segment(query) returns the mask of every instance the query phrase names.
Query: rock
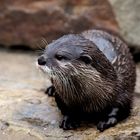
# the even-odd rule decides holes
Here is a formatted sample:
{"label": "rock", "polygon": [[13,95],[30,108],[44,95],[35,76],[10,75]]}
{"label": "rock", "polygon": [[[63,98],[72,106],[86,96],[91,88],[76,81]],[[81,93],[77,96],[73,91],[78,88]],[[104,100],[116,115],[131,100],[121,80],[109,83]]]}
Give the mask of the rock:
{"label": "rock", "polygon": [[109,0],[112,5],[116,15],[117,20],[119,24],[121,33],[122,35],[129,44],[131,46],[136,48],[137,52],[140,52],[140,25],[139,27],[140,23],[140,1],[138,0]]}
{"label": "rock", "polygon": [[107,0],[73,0],[38,0],[21,0],[19,1],[15,0],[9,1],[11,0],[0,0],[0,12],[1,10],[0,19],[0,44],[13,47],[22,48],[26,48],[28,45],[32,48],[38,48],[37,43],[42,39],[40,38],[45,38],[49,42],[60,37],[65,34],[72,33],[78,33],[87,29],[90,29],[96,26],[103,27],[118,31],[118,26],[113,13],[111,6]]}
{"label": "rock", "polygon": [[102,133],[99,133],[96,128],[93,124],[84,125],[76,130],[67,131],[63,131],[63,130],[59,128],[59,123],[62,117],[60,112],[57,107],[53,97],[48,97],[41,89],[46,87],[50,85],[49,81],[46,80],[42,74],[36,69],[35,65],[35,61],[37,56],[31,53],[21,53],[4,51],[0,50],[0,61],[1,59],[0,68],[0,139],[5,140],[50,140],[95,140],[139,140],[140,138],[140,77],[140,73],[139,75],[140,67],[140,63],[137,67],[137,83],[136,90],[137,94],[136,94],[132,116],[125,121],[120,123],[114,127],[109,129]]}

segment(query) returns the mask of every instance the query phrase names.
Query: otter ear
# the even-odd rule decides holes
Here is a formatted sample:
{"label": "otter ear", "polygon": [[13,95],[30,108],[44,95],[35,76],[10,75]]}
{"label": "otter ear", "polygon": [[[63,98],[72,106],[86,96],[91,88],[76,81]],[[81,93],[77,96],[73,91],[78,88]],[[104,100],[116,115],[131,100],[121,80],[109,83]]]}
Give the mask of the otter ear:
{"label": "otter ear", "polygon": [[80,56],[80,60],[81,60],[87,64],[90,64],[92,61],[92,59],[89,55],[85,54]]}

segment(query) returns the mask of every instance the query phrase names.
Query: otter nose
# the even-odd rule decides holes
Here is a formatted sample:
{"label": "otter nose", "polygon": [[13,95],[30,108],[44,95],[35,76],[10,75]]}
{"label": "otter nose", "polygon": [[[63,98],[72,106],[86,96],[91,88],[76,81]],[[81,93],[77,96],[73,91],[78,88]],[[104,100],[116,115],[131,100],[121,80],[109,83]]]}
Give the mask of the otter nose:
{"label": "otter nose", "polygon": [[46,63],[46,61],[44,57],[42,56],[38,58],[38,64],[41,65],[45,65]]}

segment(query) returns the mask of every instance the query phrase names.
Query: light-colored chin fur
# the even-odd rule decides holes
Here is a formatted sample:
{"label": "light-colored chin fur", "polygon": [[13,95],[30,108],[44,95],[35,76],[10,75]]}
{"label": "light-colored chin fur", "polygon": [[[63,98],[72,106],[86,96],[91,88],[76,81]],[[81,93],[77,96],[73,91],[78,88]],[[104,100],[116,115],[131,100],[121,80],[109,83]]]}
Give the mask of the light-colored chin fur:
{"label": "light-colored chin fur", "polygon": [[47,66],[46,65],[44,66],[39,65],[36,61],[36,67],[45,73],[50,77],[51,77],[52,70]]}

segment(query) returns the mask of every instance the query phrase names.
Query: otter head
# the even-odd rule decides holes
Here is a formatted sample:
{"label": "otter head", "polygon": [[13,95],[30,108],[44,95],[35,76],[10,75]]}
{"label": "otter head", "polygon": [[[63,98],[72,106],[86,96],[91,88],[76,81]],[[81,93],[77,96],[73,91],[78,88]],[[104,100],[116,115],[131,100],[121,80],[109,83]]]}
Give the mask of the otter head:
{"label": "otter head", "polygon": [[[109,99],[113,97],[113,86],[114,86],[112,81],[115,81],[115,75],[116,77],[114,70],[112,66],[105,56],[97,47],[94,43],[80,35],[75,35],[71,34],[73,35],[68,35],[64,36],[53,42],[46,47],[44,51],[44,54],[38,58],[38,63],[39,67],[51,77],[52,82],[56,89],[56,92],[59,94],[66,104],[71,104],[69,105],[81,103],[79,104],[86,104],[85,100],[86,102],[92,99],[91,103],[95,99],[94,104],[95,102],[96,106],[92,105],[97,108],[97,104],[104,104],[108,102],[102,102],[104,97],[106,101]],[[107,91],[111,93],[111,95],[106,95]]]}
{"label": "otter head", "polygon": [[[71,75],[72,66],[73,68],[77,65],[76,64],[74,66],[74,63],[81,64],[81,63],[89,65],[92,61],[92,59],[88,53],[84,52],[85,46],[86,48],[88,44],[89,45],[90,40],[87,40],[81,36],[77,35],[66,35],[68,36],[64,36],[61,38],[48,45],[45,49],[44,54],[39,57],[38,60],[38,64],[40,68],[51,76],[50,74],[65,72],[65,74]],[[66,73],[67,72],[69,73]]]}

